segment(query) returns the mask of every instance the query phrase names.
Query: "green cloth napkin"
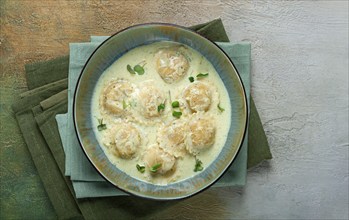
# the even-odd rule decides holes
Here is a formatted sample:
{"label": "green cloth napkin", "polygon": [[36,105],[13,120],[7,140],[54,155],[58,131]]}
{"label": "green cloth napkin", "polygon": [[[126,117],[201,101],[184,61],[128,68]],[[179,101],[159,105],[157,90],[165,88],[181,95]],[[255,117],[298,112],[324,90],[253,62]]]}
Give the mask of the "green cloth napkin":
{"label": "green cloth napkin", "polygon": [[[53,116],[61,112],[65,105],[64,101],[58,101],[56,104],[51,102],[50,107],[44,111],[40,103],[56,94],[58,94],[66,89],[66,81],[68,66],[69,57],[63,57],[48,62],[44,62],[28,65],[26,67],[28,82],[28,88],[34,91],[23,95],[22,99],[13,104],[13,108],[24,138],[36,167],[44,185],[46,191],[52,203],[57,215],[61,219],[78,219],[82,218],[89,219],[131,218],[144,217],[150,216],[154,218],[160,214],[161,210],[169,206],[175,205],[176,201],[166,202],[151,201],[129,196],[125,197],[110,197],[91,199],[86,199],[76,200],[73,193],[71,183],[64,175],[63,171],[65,166],[63,150],[60,140],[56,138],[49,142],[51,134],[45,132],[52,132],[57,136],[57,126]],[[253,144],[257,152],[263,152],[253,156],[253,164],[257,163],[265,159],[270,159],[271,155],[267,143],[257,112],[251,99],[251,118],[254,113],[257,120],[253,121],[251,120],[249,126],[249,152],[255,152],[251,149]],[[216,20],[204,25],[198,26],[198,32],[205,33],[209,33],[206,27],[210,27],[217,30],[211,32],[215,34],[223,28],[222,36],[226,36],[223,26],[220,20]],[[260,129],[250,139],[252,129]],[[62,65],[61,67],[56,67],[55,64]],[[48,82],[53,84],[46,85]],[[59,140],[59,144],[55,143]]]}
{"label": "green cloth napkin", "polygon": [[52,153],[48,147],[45,140],[38,127],[33,113],[32,108],[38,105],[42,101],[59,92],[67,88],[67,81],[48,84],[45,88],[41,88],[34,93],[25,96],[14,104],[12,107],[15,113],[16,118],[35,165],[42,180],[46,191],[58,216],[61,218],[72,218],[81,216],[80,212],[72,195],[72,187],[69,179],[64,177],[60,171],[55,160],[53,158]]}

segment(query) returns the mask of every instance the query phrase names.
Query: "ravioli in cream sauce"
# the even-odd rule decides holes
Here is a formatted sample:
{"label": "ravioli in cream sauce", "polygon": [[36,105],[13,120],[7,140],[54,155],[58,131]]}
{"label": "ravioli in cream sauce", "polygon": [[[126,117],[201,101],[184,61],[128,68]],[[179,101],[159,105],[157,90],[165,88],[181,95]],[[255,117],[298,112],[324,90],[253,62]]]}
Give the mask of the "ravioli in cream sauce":
{"label": "ravioli in cream sauce", "polygon": [[[156,184],[163,185],[189,178],[209,166],[218,155],[225,143],[230,125],[231,108],[228,93],[223,83],[215,69],[209,61],[197,51],[189,47],[178,43],[164,41],[138,47],[126,53],[105,70],[96,85],[91,106],[95,133],[100,145],[110,161],[118,168],[127,174],[141,180]],[[197,169],[198,161],[201,168]]]}

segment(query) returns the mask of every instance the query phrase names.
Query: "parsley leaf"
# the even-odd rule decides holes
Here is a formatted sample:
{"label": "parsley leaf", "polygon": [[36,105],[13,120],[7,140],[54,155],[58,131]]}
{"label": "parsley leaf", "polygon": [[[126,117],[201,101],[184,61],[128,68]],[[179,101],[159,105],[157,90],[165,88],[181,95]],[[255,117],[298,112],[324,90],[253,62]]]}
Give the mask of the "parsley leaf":
{"label": "parsley leaf", "polygon": [[127,69],[129,73],[133,74],[137,74],[136,73],[129,64],[128,66],[127,64]]}
{"label": "parsley leaf", "polygon": [[163,164],[160,163],[153,165],[150,169],[151,172],[156,173],[158,170],[162,165]]}
{"label": "parsley leaf", "polygon": [[205,73],[199,73],[196,77],[198,78],[196,79],[200,79],[208,76],[210,74],[208,73],[203,74]]}
{"label": "parsley leaf", "polygon": [[195,169],[194,167],[194,172],[202,171],[203,170],[202,161],[196,158]]}
{"label": "parsley leaf", "polygon": [[225,109],[220,106],[220,102],[217,106],[217,107],[220,111],[221,112],[225,111]]}
{"label": "parsley leaf", "polygon": [[136,167],[139,172],[144,173],[145,171],[145,166],[144,166],[137,164]]}
{"label": "parsley leaf", "polygon": [[134,71],[138,73],[138,75],[143,75],[145,71],[144,72],[144,68],[138,64],[133,68]]}
{"label": "parsley leaf", "polygon": [[127,105],[124,99],[122,103],[123,105],[123,109],[125,109],[130,105]]}
{"label": "parsley leaf", "polygon": [[172,114],[174,117],[179,118],[181,117],[182,113],[182,112],[173,111]]}
{"label": "parsley leaf", "polygon": [[175,108],[179,107],[179,102],[178,101],[174,101],[173,103],[172,101],[172,107]]}
{"label": "parsley leaf", "polygon": [[160,111],[165,109],[165,104],[163,103],[159,105],[157,109],[158,111],[159,113]]}
{"label": "parsley leaf", "polygon": [[133,74],[133,75],[137,73],[139,75],[143,75],[145,72],[144,68],[143,68],[145,64],[142,66],[138,64],[136,65],[132,68],[131,65],[127,65],[127,69],[129,73]]}
{"label": "parsley leaf", "polygon": [[101,131],[107,129],[106,124],[103,124],[103,119],[98,119],[99,125],[97,127],[98,131]]}

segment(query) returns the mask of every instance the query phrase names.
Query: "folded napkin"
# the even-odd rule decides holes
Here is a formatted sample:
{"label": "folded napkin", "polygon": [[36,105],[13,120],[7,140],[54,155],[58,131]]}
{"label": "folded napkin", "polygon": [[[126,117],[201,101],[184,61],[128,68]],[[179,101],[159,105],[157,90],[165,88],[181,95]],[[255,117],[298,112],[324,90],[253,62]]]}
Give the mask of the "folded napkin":
{"label": "folded napkin", "polygon": [[[63,57],[47,62],[43,62],[32,64],[26,66],[26,74],[29,91],[21,95],[22,99],[13,104],[13,108],[25,141],[27,145],[46,191],[52,203],[58,217],[64,219],[78,219],[82,218],[89,219],[132,218],[149,215],[150,213],[156,218],[157,214],[165,207],[174,204],[174,202],[159,202],[141,199],[134,197],[109,197],[90,199],[83,199],[77,200],[74,196],[73,188],[69,179],[64,176],[65,164],[65,155],[63,150],[61,141],[58,137],[58,128],[54,118],[57,114],[65,112],[67,107],[66,99],[60,98],[71,91],[66,91],[67,87],[67,78],[69,57]],[[249,148],[248,164],[252,166],[265,159],[270,159],[271,156],[264,132],[254,105],[251,98],[251,119],[249,125]],[[228,41],[223,26],[220,20],[216,20],[211,22],[193,27],[197,31],[202,34],[211,34],[206,36],[216,41]],[[63,123],[60,127],[68,126]],[[62,138],[63,143],[68,139]],[[253,152],[259,152],[252,156]]]}

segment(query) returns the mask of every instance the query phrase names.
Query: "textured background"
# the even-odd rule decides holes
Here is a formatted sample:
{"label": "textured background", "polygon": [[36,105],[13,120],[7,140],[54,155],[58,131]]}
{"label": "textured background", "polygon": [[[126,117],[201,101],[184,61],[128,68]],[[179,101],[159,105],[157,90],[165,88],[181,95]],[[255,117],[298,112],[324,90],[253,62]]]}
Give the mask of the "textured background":
{"label": "textured background", "polygon": [[232,41],[248,41],[252,43],[252,92],[270,143],[274,159],[249,171],[247,187],[241,189],[231,188],[207,190],[199,195],[172,205],[163,210],[157,210],[155,218],[204,218],[260,218],[287,219],[293,218],[306,219],[348,219],[348,213],[348,15],[348,1],[297,1],[293,2],[275,1],[159,1],[155,0],[133,1],[65,1],[19,0],[0,0],[1,24],[0,41],[1,137],[1,168],[0,172],[1,200],[0,219],[24,218],[31,219],[54,218],[55,216],[16,124],[10,105],[26,87],[24,73],[24,64],[68,54],[68,42],[88,41],[90,35],[108,35],[133,24],[156,21],[190,25],[221,17]]}

